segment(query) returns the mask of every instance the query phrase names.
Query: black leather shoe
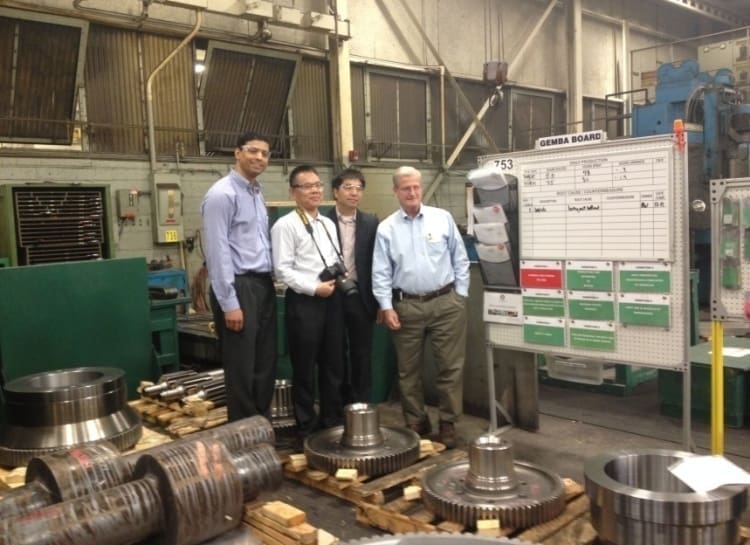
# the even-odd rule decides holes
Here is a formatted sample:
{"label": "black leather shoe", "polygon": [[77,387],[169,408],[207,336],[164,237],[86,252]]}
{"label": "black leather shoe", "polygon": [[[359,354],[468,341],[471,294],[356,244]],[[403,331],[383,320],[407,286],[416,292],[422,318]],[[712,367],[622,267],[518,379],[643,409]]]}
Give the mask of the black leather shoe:
{"label": "black leather shoe", "polygon": [[457,446],[457,442],[455,428],[454,423],[445,421],[440,421],[439,428],[439,441],[445,445],[447,449],[452,449]]}
{"label": "black leather shoe", "polygon": [[416,423],[411,424],[407,424],[407,428],[415,432],[422,437],[429,435],[432,431],[431,426],[429,419],[426,418]]}

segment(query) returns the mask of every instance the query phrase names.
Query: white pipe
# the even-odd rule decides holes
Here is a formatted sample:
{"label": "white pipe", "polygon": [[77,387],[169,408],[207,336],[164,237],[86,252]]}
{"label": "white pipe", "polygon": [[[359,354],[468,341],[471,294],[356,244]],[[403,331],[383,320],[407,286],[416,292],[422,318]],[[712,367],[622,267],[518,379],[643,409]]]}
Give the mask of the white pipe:
{"label": "white pipe", "polygon": [[192,30],[174,50],[152,71],[147,80],[146,85],[146,101],[148,136],[149,158],[150,170],[152,175],[156,168],[155,129],[154,124],[153,97],[152,86],[154,78],[172,59],[180,51],[196,36],[200,28],[202,21],[202,11],[196,11],[196,21]]}

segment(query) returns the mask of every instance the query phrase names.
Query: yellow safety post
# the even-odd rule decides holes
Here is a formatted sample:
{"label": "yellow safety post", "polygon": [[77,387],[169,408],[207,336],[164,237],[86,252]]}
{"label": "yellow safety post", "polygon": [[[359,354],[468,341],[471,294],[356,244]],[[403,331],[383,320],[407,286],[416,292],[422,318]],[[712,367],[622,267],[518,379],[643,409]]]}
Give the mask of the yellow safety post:
{"label": "yellow safety post", "polygon": [[724,448],[724,376],[723,353],[723,323],[719,321],[712,321],[711,334],[711,344],[712,348],[711,361],[711,398],[712,402],[711,411],[711,446],[712,454],[717,455],[723,454]]}

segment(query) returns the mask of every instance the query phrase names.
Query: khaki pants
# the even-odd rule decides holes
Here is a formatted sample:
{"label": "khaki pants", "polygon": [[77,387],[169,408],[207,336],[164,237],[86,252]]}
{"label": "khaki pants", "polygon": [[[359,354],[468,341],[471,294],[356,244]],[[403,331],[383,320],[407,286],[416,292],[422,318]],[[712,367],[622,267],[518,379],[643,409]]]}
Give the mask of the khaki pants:
{"label": "khaki pants", "polygon": [[416,424],[426,418],[424,402],[423,377],[424,342],[429,338],[432,346],[436,368],[436,385],[439,397],[439,417],[441,421],[456,422],[462,413],[463,395],[463,373],[465,358],[466,330],[466,300],[453,291],[425,302],[412,299],[405,299],[394,304],[394,309],[398,313],[402,328],[392,333],[398,362],[400,395],[406,424]]}

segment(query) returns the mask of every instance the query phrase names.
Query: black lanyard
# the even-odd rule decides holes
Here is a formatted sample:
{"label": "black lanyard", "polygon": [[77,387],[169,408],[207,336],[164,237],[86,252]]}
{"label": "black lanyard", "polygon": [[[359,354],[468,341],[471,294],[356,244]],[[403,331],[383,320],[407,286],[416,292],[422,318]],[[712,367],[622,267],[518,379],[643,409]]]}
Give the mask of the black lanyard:
{"label": "black lanyard", "polygon": [[[329,266],[328,265],[320,248],[314,236],[313,226],[309,221],[306,213],[302,209],[298,207],[296,211],[307,231],[310,235],[316,249],[320,256],[325,268]],[[331,246],[341,262],[343,262],[343,256],[336,247],[331,236],[324,223],[321,222]]]}

